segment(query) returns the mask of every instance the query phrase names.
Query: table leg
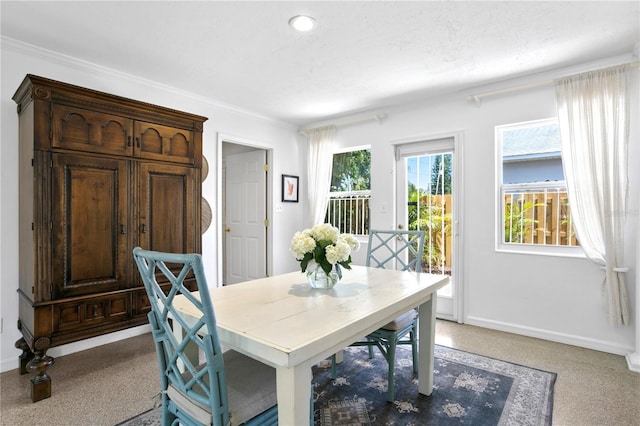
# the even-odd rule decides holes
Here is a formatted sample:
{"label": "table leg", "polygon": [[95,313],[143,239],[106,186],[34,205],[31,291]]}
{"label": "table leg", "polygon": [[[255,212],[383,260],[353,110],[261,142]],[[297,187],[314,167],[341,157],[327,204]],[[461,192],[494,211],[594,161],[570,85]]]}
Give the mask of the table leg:
{"label": "table leg", "polygon": [[276,368],[277,386],[278,420],[279,426],[300,426],[309,424],[310,420],[311,398],[311,387],[312,375],[311,366],[302,364],[291,368],[280,367]]}
{"label": "table leg", "polygon": [[419,346],[418,352],[419,356],[418,364],[419,380],[419,393],[429,396],[432,392],[433,388],[434,353],[435,335],[436,311],[436,301],[437,297],[435,293],[433,293],[430,300],[419,306],[418,342]]}

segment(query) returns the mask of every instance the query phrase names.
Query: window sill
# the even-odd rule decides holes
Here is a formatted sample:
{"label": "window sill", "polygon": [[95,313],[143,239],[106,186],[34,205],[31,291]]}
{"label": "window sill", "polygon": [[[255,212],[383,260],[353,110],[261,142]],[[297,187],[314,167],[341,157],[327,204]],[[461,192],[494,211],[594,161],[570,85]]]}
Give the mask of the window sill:
{"label": "window sill", "polygon": [[548,256],[559,257],[582,258],[587,259],[586,255],[581,247],[542,246],[519,244],[506,245],[504,244],[498,244],[495,252],[505,253]]}

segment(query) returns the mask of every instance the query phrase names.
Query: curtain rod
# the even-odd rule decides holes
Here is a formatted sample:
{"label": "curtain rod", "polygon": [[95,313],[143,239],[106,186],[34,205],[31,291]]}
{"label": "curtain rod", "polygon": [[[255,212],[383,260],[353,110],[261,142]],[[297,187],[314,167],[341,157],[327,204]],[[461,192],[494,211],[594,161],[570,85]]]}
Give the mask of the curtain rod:
{"label": "curtain rod", "polygon": [[344,121],[333,124],[329,124],[325,126],[321,126],[313,128],[300,129],[297,133],[301,136],[306,136],[310,132],[316,129],[323,127],[332,126],[341,127],[355,124],[368,121],[375,120],[379,122],[387,116],[386,113],[377,113],[377,114],[369,116],[362,117]]}
{"label": "curtain rod", "polygon": [[[551,79],[543,81],[527,84],[516,86],[514,87],[496,90],[474,95],[470,95],[466,97],[467,101],[475,103],[477,107],[481,107],[481,100],[482,98],[496,95],[505,93],[509,93],[549,85],[554,83],[554,79]],[[634,68],[639,66],[640,62],[635,62],[631,63],[625,64],[628,68]]]}

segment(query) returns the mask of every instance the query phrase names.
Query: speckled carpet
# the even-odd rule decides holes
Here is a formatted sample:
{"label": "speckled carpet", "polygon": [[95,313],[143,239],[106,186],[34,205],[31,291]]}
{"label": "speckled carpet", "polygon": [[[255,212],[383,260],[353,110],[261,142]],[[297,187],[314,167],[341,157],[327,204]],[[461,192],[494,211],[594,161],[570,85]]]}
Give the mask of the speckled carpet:
{"label": "speckled carpet", "polygon": [[[430,398],[417,393],[417,378],[413,375],[410,349],[398,348],[395,372],[396,396],[394,403],[386,402],[387,384],[387,363],[379,353],[375,353],[374,359],[368,359],[366,347],[350,347],[345,350],[344,361],[338,367],[338,377],[334,380],[330,377],[330,361],[322,362],[313,368],[315,425],[404,425],[550,425],[553,405],[553,390],[556,374],[436,345],[434,367],[434,390]],[[160,424],[160,409],[155,409],[128,420],[119,426],[147,426]]]}

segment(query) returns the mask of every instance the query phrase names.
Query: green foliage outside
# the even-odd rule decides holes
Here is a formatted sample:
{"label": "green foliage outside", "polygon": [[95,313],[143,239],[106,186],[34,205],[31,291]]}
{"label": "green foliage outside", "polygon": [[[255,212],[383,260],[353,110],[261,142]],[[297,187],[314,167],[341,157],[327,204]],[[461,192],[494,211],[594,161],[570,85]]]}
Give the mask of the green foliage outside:
{"label": "green foliage outside", "polygon": [[330,192],[370,190],[370,176],[371,154],[370,149],[352,151],[333,155],[333,165]]}
{"label": "green foliage outside", "polygon": [[451,154],[446,155],[435,155],[431,170],[429,190],[418,188],[412,183],[408,183],[408,230],[426,230],[425,247],[423,257],[423,270],[445,273],[442,269],[445,262],[444,254],[445,241],[451,235],[452,227],[452,218],[450,213],[444,213],[442,202],[443,197],[437,197],[433,195],[451,195]]}
{"label": "green foliage outside", "polygon": [[504,238],[506,243],[522,243],[530,236],[539,221],[534,219],[531,211],[536,205],[531,201],[527,201],[522,203],[518,202],[513,202],[505,205],[504,230]]}
{"label": "green foliage outside", "polygon": [[451,235],[452,227],[452,219],[450,213],[444,213],[442,203],[429,194],[419,199],[421,200],[413,205],[410,202],[409,211],[409,230],[426,230],[424,254],[423,255],[423,270],[428,265],[430,270],[433,272],[441,271],[445,263],[445,254],[443,249],[446,239]]}
{"label": "green foliage outside", "polygon": [[[452,188],[451,154],[432,155],[430,179],[427,189],[418,188],[412,183],[408,182],[408,230],[423,230],[427,231],[423,264],[436,270],[440,269],[444,259],[443,247],[452,230],[452,219],[450,214],[442,212],[441,197],[433,197],[433,195],[450,195]],[[331,184],[331,192],[337,192],[370,190],[371,149],[365,149],[356,151],[334,154]],[[531,201],[506,203],[504,218],[504,242],[509,243],[520,243],[526,241],[537,228],[538,220],[534,219],[532,209],[543,204],[535,204]],[[562,226],[569,222],[568,214],[564,213],[562,219]],[[573,234],[573,227],[568,231]]]}
{"label": "green foliage outside", "polygon": [[452,177],[451,166],[452,154],[447,154],[443,155],[433,155],[433,163],[431,173],[431,194],[435,195],[442,194],[451,194],[451,181]]}

